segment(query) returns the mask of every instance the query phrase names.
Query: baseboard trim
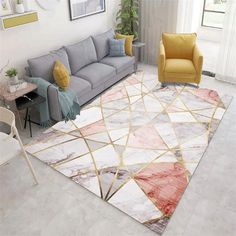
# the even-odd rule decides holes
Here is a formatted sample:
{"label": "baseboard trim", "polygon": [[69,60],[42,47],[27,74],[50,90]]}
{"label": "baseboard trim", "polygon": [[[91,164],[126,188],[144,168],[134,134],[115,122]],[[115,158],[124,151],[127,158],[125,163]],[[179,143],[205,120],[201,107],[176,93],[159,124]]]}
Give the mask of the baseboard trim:
{"label": "baseboard trim", "polygon": [[205,75],[211,77],[215,77],[216,74],[212,72],[208,71],[202,71],[202,75]]}

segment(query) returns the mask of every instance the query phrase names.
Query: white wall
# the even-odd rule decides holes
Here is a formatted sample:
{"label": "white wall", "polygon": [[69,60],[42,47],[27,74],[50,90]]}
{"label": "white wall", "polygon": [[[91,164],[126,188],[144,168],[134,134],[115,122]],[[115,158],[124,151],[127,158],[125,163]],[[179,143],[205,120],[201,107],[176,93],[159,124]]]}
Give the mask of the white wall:
{"label": "white wall", "polygon": [[46,11],[40,8],[34,0],[33,1],[32,6],[34,10],[37,10],[39,15],[39,22],[26,25],[4,31],[0,30],[0,69],[9,60],[10,62],[9,67],[15,67],[20,70],[21,75],[24,71],[24,68],[27,64],[27,59],[45,54],[64,45],[74,43],[91,35],[103,32],[115,25],[115,18],[120,0],[106,0],[106,12],[99,14],[90,16],[73,21],[70,21],[69,16],[69,8],[67,0],[61,0],[57,8],[52,11]]}
{"label": "white wall", "polygon": [[199,27],[197,34],[198,32],[198,39],[210,41],[217,43],[220,43],[223,31],[222,29],[212,28],[206,27],[200,26],[202,27]]}

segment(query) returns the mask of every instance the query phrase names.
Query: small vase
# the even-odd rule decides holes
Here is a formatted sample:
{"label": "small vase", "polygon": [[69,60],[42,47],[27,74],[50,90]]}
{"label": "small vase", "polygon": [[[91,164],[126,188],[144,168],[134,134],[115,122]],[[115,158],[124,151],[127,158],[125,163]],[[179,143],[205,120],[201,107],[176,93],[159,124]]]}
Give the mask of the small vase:
{"label": "small vase", "polygon": [[19,82],[18,75],[17,75],[13,77],[11,77],[11,83],[13,84],[17,84]]}
{"label": "small vase", "polygon": [[28,12],[32,10],[31,5],[31,0],[24,0],[24,6],[25,12]]}
{"label": "small vase", "polygon": [[24,10],[24,5],[22,4],[16,4],[15,7],[16,13],[20,13],[18,14],[24,13],[25,9]]}

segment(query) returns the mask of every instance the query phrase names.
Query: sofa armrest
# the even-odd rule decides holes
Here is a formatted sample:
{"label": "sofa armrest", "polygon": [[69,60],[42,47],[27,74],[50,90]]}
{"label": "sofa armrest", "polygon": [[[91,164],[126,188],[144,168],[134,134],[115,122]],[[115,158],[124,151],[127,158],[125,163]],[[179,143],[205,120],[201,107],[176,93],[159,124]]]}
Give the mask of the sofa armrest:
{"label": "sofa armrest", "polygon": [[[48,89],[48,103],[50,114],[50,116],[53,120],[57,121],[61,121],[63,117],[62,118],[62,113],[61,108],[59,103],[58,94],[58,90],[53,86],[49,86]],[[27,82],[31,82],[29,76],[24,76],[24,80]]]}
{"label": "sofa armrest", "polygon": [[203,61],[203,56],[200,51],[197,45],[195,45],[193,55],[193,63],[198,75],[201,75],[202,71]]}
{"label": "sofa armrest", "polygon": [[48,104],[50,112],[50,115],[53,120],[57,121],[61,121],[63,117],[62,118],[62,113],[59,101],[58,94],[58,90],[53,86],[49,86],[48,89]]}
{"label": "sofa armrest", "polygon": [[160,82],[164,82],[164,72],[166,60],[165,50],[162,40],[160,43],[160,50],[158,58],[158,72],[159,80]]}

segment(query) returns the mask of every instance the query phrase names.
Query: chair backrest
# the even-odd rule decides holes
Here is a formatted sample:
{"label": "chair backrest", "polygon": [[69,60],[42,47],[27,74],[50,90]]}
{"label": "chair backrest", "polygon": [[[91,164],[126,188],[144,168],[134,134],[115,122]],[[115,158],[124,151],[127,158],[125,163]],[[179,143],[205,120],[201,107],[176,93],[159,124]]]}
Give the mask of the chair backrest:
{"label": "chair backrest", "polygon": [[163,33],[162,36],[162,40],[165,48],[166,58],[169,59],[187,59],[192,60],[193,56],[193,52],[196,42],[197,35],[196,33],[186,34],[177,34]]}
{"label": "chair backrest", "polygon": [[15,127],[15,116],[13,112],[3,107],[0,107],[0,122],[3,122],[11,126],[11,127]]}

